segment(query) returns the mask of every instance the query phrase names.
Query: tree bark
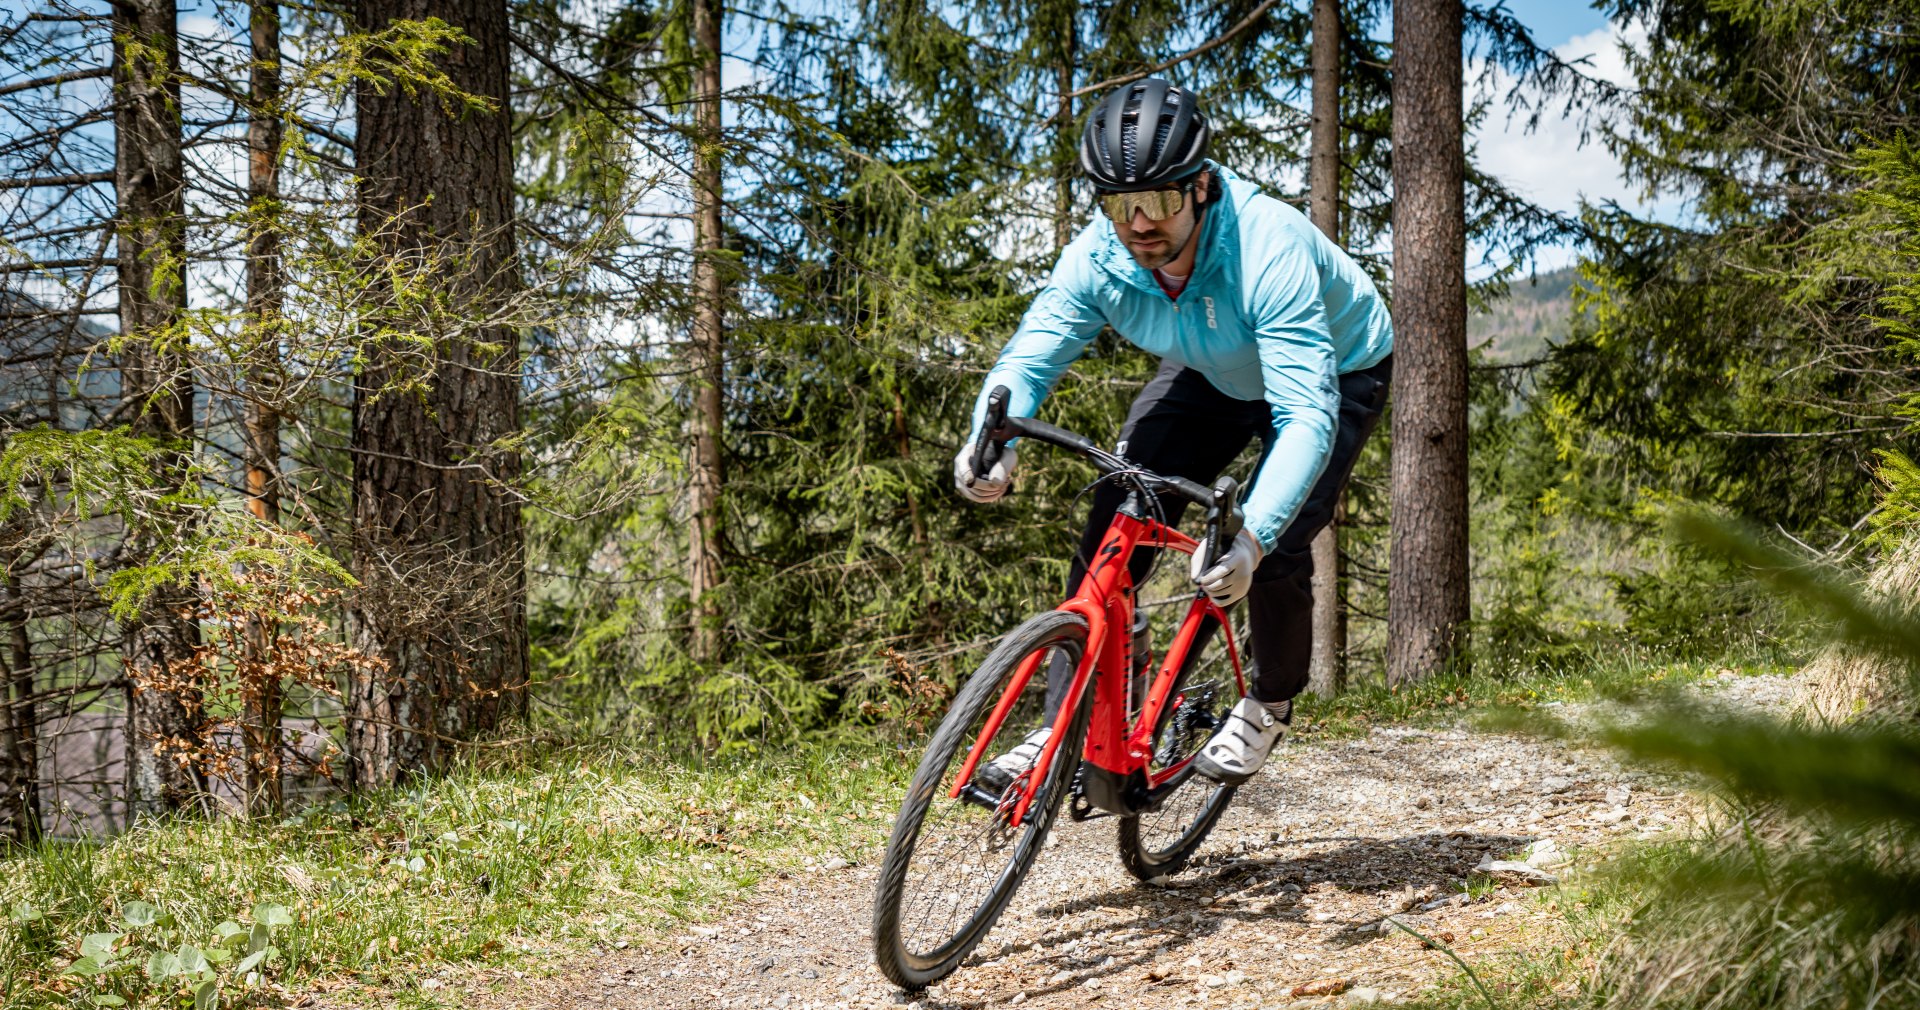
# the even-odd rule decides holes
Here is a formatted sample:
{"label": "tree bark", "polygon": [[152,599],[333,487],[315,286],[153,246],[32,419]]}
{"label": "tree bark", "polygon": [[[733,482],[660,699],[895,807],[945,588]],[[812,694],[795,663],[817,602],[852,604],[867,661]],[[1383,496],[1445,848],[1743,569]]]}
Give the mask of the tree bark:
{"label": "tree bark", "polygon": [[1429,677],[1464,658],[1464,628],[1469,617],[1467,479],[1467,396],[1462,91],[1462,5],[1460,0],[1403,0],[1394,6],[1393,110],[1394,194],[1393,221],[1396,384],[1392,423],[1389,683],[1399,685]]}
{"label": "tree bark", "polygon": [[[273,404],[280,318],[283,302],[278,215],[278,162],[282,138],[279,102],[281,88],[279,0],[255,0],[250,11],[251,45],[248,184],[251,228],[247,253],[247,315],[254,332],[245,414],[246,442],[244,453],[249,510],[264,523],[279,522],[277,477],[281,452],[278,415]],[[246,636],[248,655],[242,663],[242,732],[245,763],[244,806],[250,816],[271,816],[282,807],[280,755],[283,688],[271,659],[277,628],[268,614],[251,617]]]}
{"label": "tree bark", "polygon": [[[1312,222],[1332,241],[1340,243],[1341,134],[1339,112],[1340,66],[1340,23],[1339,0],[1313,0],[1310,56],[1312,80],[1311,144],[1309,167],[1309,209]],[[1344,560],[1340,550],[1340,527],[1347,516],[1344,490],[1335,506],[1333,518],[1312,542],[1313,648],[1309,674],[1309,689],[1324,698],[1344,693],[1347,685],[1346,653],[1347,639]]]}
{"label": "tree bark", "polygon": [[[35,700],[36,669],[23,608],[15,607],[15,615],[6,622],[8,634],[7,650],[0,654],[0,840],[30,845],[41,837],[43,826],[39,799],[37,717]],[[19,577],[10,570],[4,578],[10,602],[17,603],[20,595]]]}
{"label": "tree bark", "polygon": [[[505,0],[357,0],[357,27],[377,31],[397,19],[442,18],[474,39],[439,59],[454,88],[496,103],[492,111],[468,112],[434,94],[361,82],[356,88],[361,234],[375,242],[399,278],[392,292],[368,294],[366,342],[355,381],[351,437],[353,533],[351,570],[361,582],[348,606],[350,641],[386,668],[362,670],[348,687],[347,724],[350,780],[361,788],[442,767],[453,743],[483,734],[520,709],[528,673],[522,516],[514,492],[521,461],[509,444],[520,428],[518,334],[500,316],[518,286],[512,219],[508,22]],[[422,289],[443,300],[437,308],[417,310]]]}
{"label": "tree bark", "polygon": [[721,216],[722,196],[720,11],[715,0],[692,0],[693,39],[697,60],[693,99],[694,170],[691,185],[694,204],[694,254],[692,268],[694,307],[691,347],[694,363],[690,507],[689,590],[693,605],[692,654],[700,663],[718,661],[723,649],[717,591],[724,579],[720,550],[723,467],[721,448],[724,426],[722,402],[725,345],[724,312],[725,289],[720,254],[724,245]]}
{"label": "tree bark", "polygon": [[[113,5],[117,208],[118,304],[122,331],[130,338],[118,364],[132,432],[154,439],[166,447],[155,476],[165,485],[184,482],[193,423],[194,386],[185,356],[163,339],[186,309],[184,185],[178,68],[177,10],[174,0],[121,0]],[[206,796],[200,691],[182,674],[194,658],[199,639],[194,588],[169,586],[156,593],[142,614],[123,626],[122,659],[128,678],[128,800],[134,816],[174,810]],[[156,553],[158,531],[186,524],[186,515],[155,515],[140,529],[129,531],[128,557],[144,558]]]}

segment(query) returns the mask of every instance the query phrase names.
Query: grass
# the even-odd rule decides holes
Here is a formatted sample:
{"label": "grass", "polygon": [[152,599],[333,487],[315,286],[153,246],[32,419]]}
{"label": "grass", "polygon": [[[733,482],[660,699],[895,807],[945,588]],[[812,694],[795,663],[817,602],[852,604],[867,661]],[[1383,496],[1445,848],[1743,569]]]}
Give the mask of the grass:
{"label": "grass", "polygon": [[[612,744],[489,752],[434,780],[304,810],[282,822],[176,821],[147,824],[104,843],[59,842],[1,857],[0,1003],[7,1007],[190,1004],[209,985],[228,1006],[317,989],[348,990],[416,1005],[435,1005],[430,979],[449,966],[541,969],[594,946],[637,944],[713,914],[770,874],[795,872],[836,855],[853,861],[878,846],[917,750],[844,736],[783,751],[730,758],[662,757],[661,748]],[[1295,724],[1307,732],[1349,736],[1373,725],[1446,718],[1494,706],[1523,708],[1630,692],[1640,684],[1697,679],[1723,667],[1622,662],[1573,675],[1494,679],[1440,678],[1401,692],[1365,688],[1333,701],[1304,700]],[[1515,966],[1510,991],[1535,992],[1546,970]],[[270,954],[241,970],[248,954],[269,947]]]}
{"label": "grass", "polygon": [[[446,963],[539,966],[589,946],[637,942],[711,913],[770,873],[793,872],[836,855],[853,860],[881,839],[893,811],[874,797],[893,798],[911,760],[896,747],[833,744],[776,755],[678,762],[618,746],[569,747],[466,764],[442,778],[305,811],[276,825],[224,819],[147,824],[104,843],[56,842],[0,859],[0,946],[0,1002],[10,1008],[171,1003],[213,980],[228,1004],[306,989],[353,987],[423,999],[418,984]],[[256,978],[235,972],[246,936],[221,943],[222,922],[244,931],[283,908],[288,923],[272,932],[276,952]],[[153,978],[151,957],[188,948],[223,958],[200,971]],[[69,971],[91,936],[111,936],[108,969],[90,975]]]}
{"label": "grass", "polygon": [[1630,922],[1656,890],[1656,884],[1697,851],[1695,841],[1620,842],[1600,851],[1584,851],[1579,862],[1598,862],[1595,870],[1578,874],[1555,887],[1535,892],[1530,899],[1546,903],[1558,914],[1551,929],[1534,928],[1534,935],[1514,938],[1500,954],[1472,961],[1466,970],[1431,989],[1410,995],[1403,1005],[1414,1010],[1563,1010],[1601,1005],[1603,998],[1594,986],[1595,970]]}

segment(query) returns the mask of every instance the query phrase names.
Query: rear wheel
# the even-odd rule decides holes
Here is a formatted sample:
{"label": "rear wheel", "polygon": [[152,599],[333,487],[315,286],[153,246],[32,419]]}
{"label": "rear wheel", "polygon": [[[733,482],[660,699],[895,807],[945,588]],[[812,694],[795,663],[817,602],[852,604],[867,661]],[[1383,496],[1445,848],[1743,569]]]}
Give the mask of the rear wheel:
{"label": "rear wheel", "polygon": [[1155,775],[1185,765],[1163,788],[1168,789],[1152,809],[1120,819],[1118,827],[1119,855],[1127,870],[1142,881],[1170,875],[1184,868],[1231,801],[1237,787],[1218,784],[1193,772],[1190,762],[1241,696],[1226,642],[1216,622],[1209,618],[1182,666],[1180,676],[1169,697],[1169,710],[1162,715],[1148,772]]}
{"label": "rear wheel", "polygon": [[954,780],[1009,684],[1027,659],[1038,661],[1023,691],[983,751],[983,761],[1010,750],[1042,725],[1048,665],[1058,655],[1076,665],[1086,648],[1087,625],[1081,616],[1055,611],[1034,617],[1006,638],[965,685],[930,742],[897,816],[877,884],[874,915],[875,962],[889,979],[908,990],[918,990],[950,974],[987,934],[1017,889],[1045,841],[1081,757],[1093,692],[1087,691],[1021,826],[1010,826],[1011,807],[1027,776],[993,793],[973,785],[962,798],[950,798]]}

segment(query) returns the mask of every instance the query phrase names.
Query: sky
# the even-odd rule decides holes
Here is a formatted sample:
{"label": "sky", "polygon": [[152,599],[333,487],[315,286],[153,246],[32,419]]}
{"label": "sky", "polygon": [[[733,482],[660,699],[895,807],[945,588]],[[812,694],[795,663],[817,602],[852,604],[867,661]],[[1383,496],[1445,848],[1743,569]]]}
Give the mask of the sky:
{"label": "sky", "polygon": [[[1648,201],[1622,177],[1620,165],[1595,138],[1582,145],[1580,123],[1564,117],[1544,117],[1532,133],[1497,111],[1486,119],[1475,138],[1479,162],[1512,188],[1550,210],[1576,213],[1583,197],[1589,204],[1610,201],[1666,219],[1677,216],[1679,208],[1670,201]],[[1623,84],[1631,84],[1619,49],[1623,42],[1631,46],[1645,39],[1643,28],[1613,24],[1581,0],[1507,0],[1507,8],[1530,29],[1536,41],[1568,59],[1588,58],[1587,73]],[[1540,249],[1539,268],[1546,271],[1572,263],[1576,254],[1571,247]],[[1495,88],[1509,87],[1510,81],[1496,81]]]}

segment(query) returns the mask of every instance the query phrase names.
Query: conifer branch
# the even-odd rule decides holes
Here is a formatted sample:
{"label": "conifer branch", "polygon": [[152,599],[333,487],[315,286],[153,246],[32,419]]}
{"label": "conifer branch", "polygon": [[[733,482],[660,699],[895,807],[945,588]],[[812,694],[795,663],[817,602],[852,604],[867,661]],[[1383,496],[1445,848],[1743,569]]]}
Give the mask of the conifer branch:
{"label": "conifer branch", "polygon": [[1129,83],[1152,75],[1197,57],[1231,40],[1277,4],[1278,0],[1267,0],[1222,34],[1178,56],[1143,70],[1113,78],[1080,88],[1064,96],[1069,99]]}

